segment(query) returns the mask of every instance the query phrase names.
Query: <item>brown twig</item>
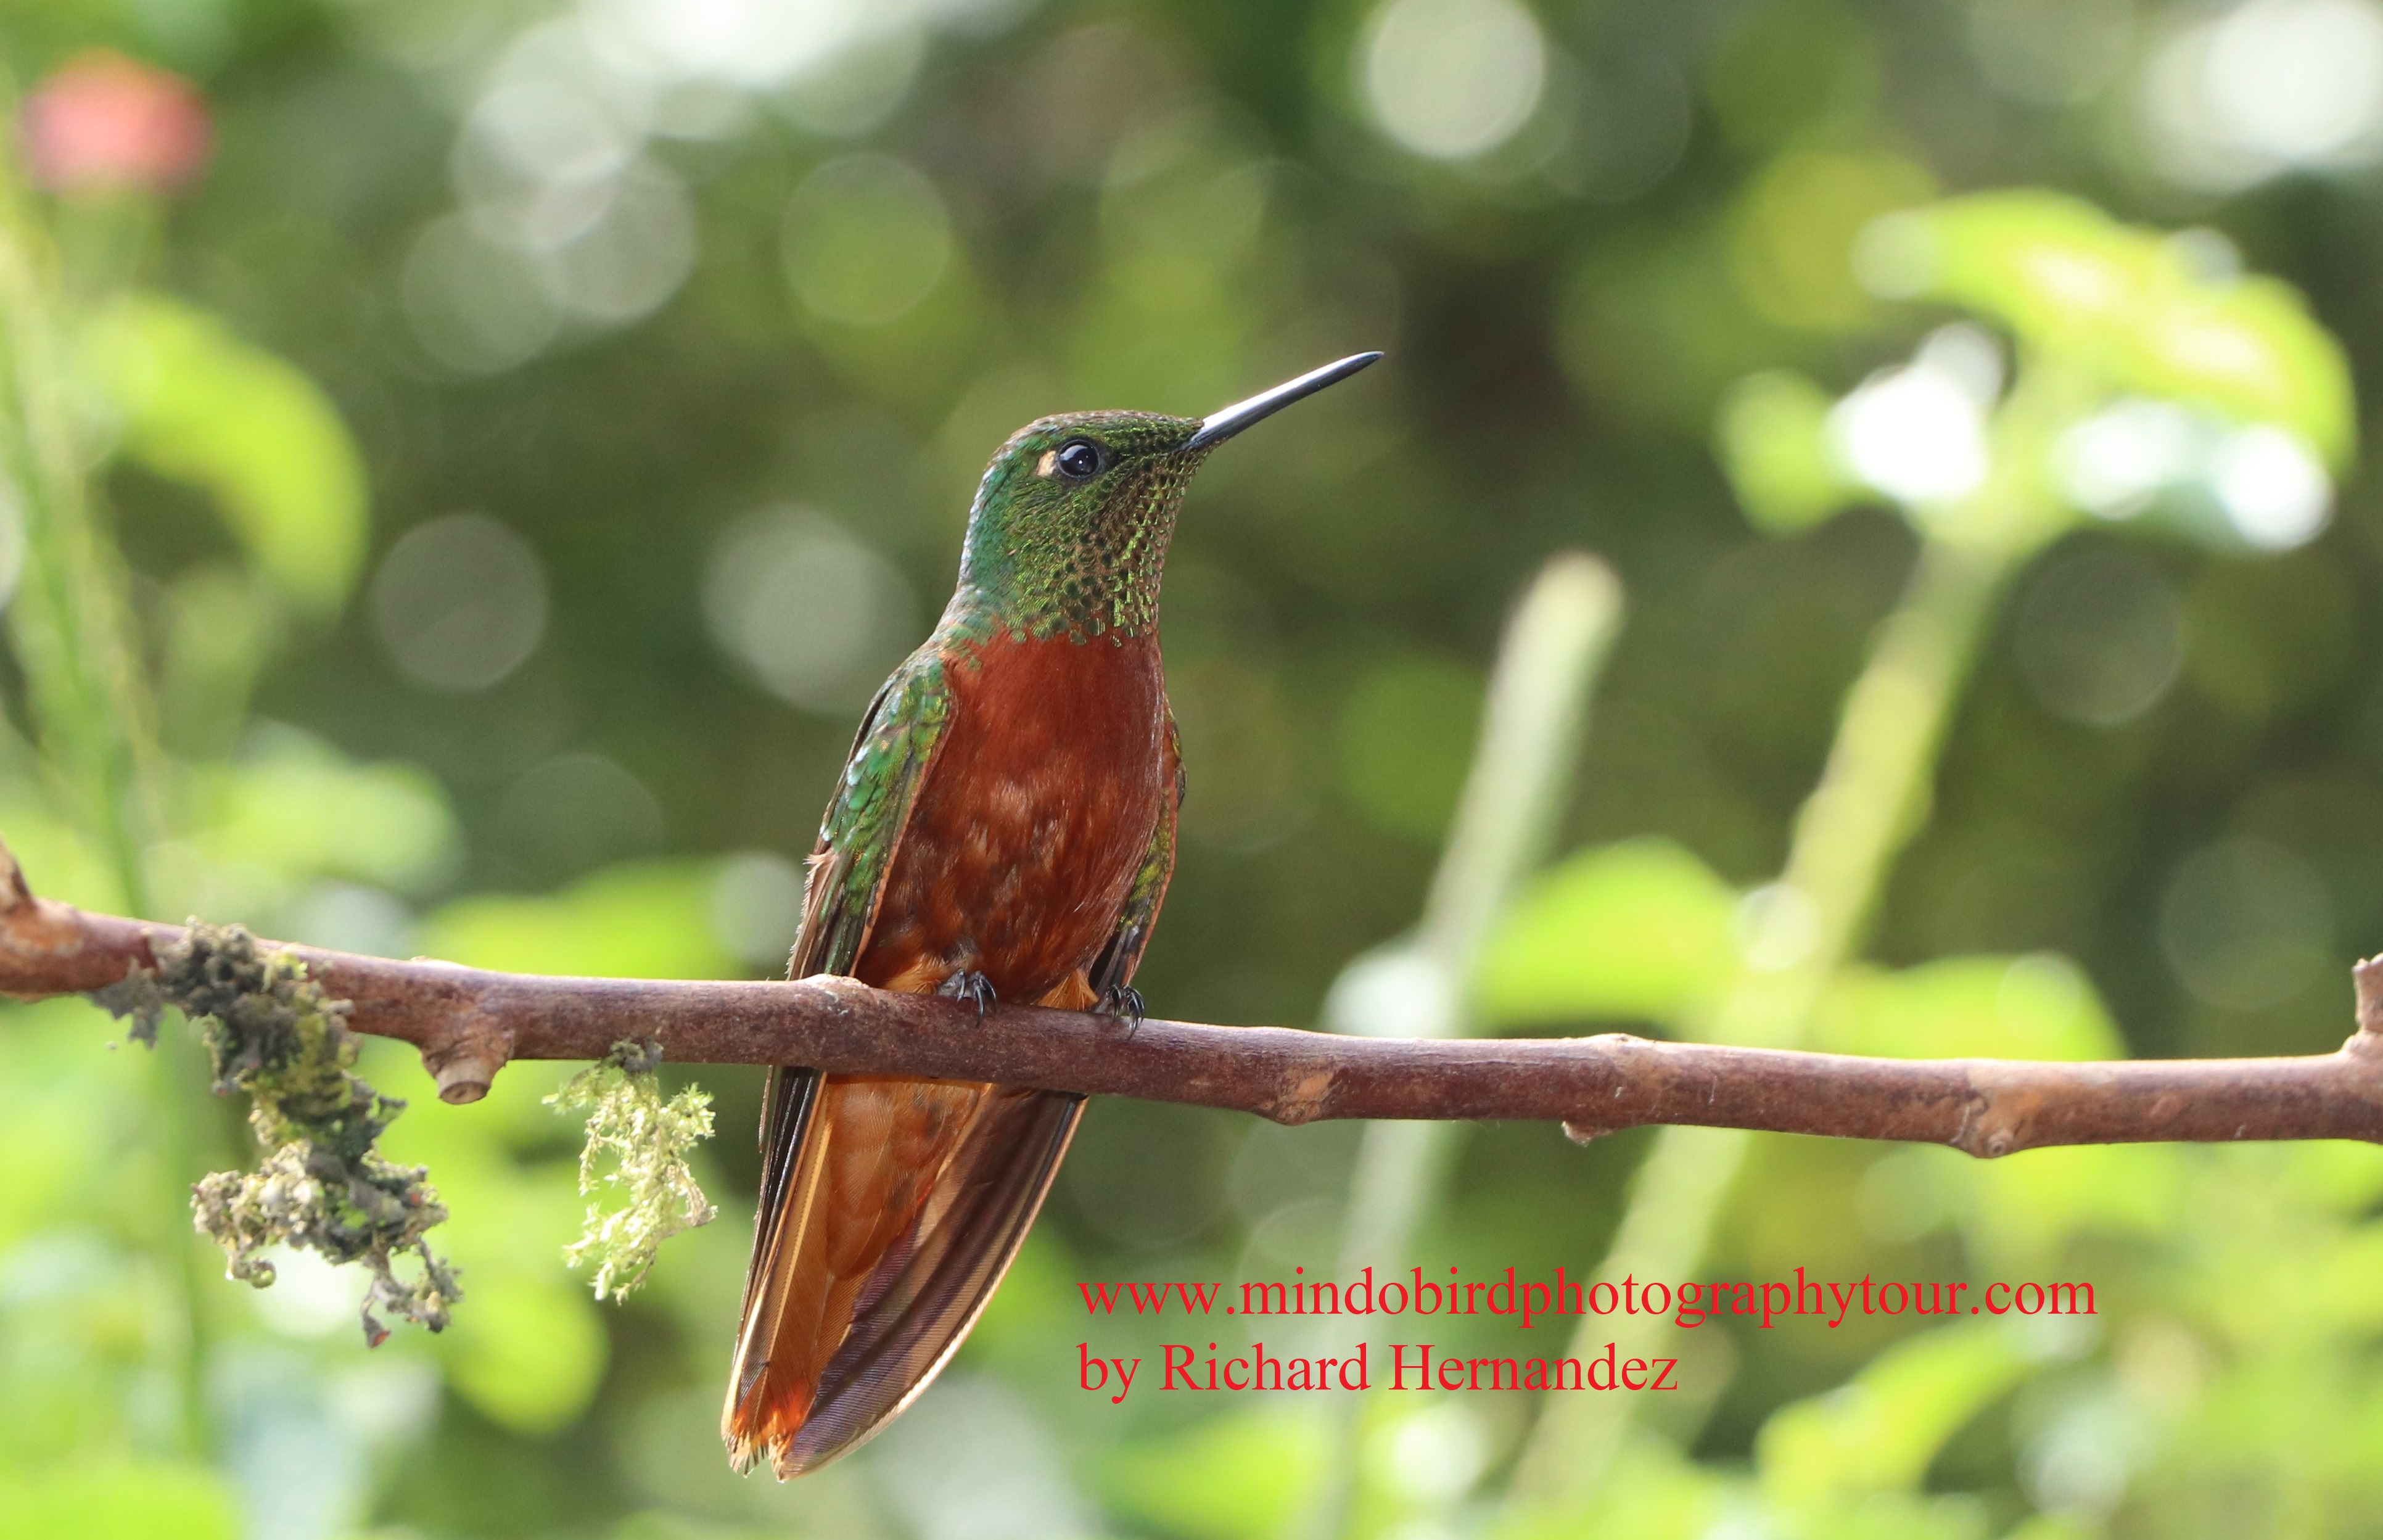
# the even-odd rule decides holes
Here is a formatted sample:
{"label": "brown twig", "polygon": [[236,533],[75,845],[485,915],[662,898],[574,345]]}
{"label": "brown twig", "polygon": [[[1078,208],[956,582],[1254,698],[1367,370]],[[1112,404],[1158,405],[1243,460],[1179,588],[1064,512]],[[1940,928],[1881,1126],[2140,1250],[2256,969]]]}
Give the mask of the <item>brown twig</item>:
{"label": "brown twig", "polygon": [[[788,983],[625,980],[502,974],[424,959],[403,962],[290,945],[327,992],[352,1002],[352,1029],[414,1043],[448,1102],[477,1101],[508,1059],[598,1059],[624,1038],[658,1039],[673,1062],[776,1064],[973,1079],[1243,1110],[1290,1125],[1328,1118],[1556,1120],[1577,1140],[1645,1124],[1682,1124],[1946,1144],[1984,1158],[2043,1146],[2171,1140],[2383,1139],[2383,957],[2357,967],[2360,1030],[2334,1054],[2284,1058],[2092,1063],[1889,1059],[1661,1042],[1618,1034],[1560,1040],[1401,1041],[1151,1020],[1131,1030],[1111,1017],[1007,1005],[981,1021],[961,1003],[884,992],[835,977]],[[93,913],[36,897],[0,846],[0,992],[25,999],[88,992],[117,982],[182,930]]]}

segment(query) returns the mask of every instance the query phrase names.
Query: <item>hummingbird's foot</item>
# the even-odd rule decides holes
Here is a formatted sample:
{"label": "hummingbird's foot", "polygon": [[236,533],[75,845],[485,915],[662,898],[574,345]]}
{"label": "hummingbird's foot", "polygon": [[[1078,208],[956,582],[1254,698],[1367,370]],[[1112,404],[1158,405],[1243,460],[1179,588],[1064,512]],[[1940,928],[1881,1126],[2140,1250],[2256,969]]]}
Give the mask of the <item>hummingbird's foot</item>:
{"label": "hummingbird's foot", "polygon": [[1095,1014],[1112,1016],[1127,1023],[1127,1037],[1130,1041],[1146,1016],[1146,1004],[1139,991],[1131,986],[1112,984],[1105,989],[1094,1009]]}
{"label": "hummingbird's foot", "polygon": [[998,1002],[994,987],[987,975],[982,972],[964,969],[951,975],[938,987],[936,993],[943,997],[967,1001],[974,1004],[979,1021],[982,1019]]}

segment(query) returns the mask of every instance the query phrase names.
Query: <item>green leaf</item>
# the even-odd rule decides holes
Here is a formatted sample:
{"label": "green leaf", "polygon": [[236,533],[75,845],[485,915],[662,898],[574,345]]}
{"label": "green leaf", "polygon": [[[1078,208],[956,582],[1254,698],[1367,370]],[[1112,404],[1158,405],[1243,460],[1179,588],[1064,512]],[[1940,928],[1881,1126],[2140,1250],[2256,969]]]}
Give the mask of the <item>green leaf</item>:
{"label": "green leaf", "polygon": [[238,1510],[222,1477],[202,1466],[178,1462],[146,1461],[71,1467],[30,1479],[0,1479],[0,1540],[53,1540],[68,1534],[83,1540],[232,1540],[243,1531]]}
{"label": "green leaf", "polygon": [[2023,1521],[2004,1536],[2004,1540],[2100,1540],[2105,1533],[2101,1526],[2076,1515],[2036,1514]]}
{"label": "green leaf", "polygon": [[1288,1534],[1324,1474],[1327,1431],[1321,1420],[1298,1404],[1259,1400],[1214,1417],[1167,1439],[1122,1448],[1110,1456],[1106,1468],[1108,1495],[1120,1512],[1170,1534],[1200,1540],[1256,1540]]}
{"label": "green leaf", "polygon": [[1693,855],[1669,841],[1649,838],[1581,851],[1550,869],[1516,899],[1488,943],[1475,987],[1481,1018],[1495,1027],[1616,1018],[1675,1021],[1734,967],[1735,892]]}
{"label": "green leaf", "polygon": [[121,901],[104,850],[81,829],[57,814],[54,805],[34,783],[0,782],[0,831],[37,894],[80,906],[104,910]]}
{"label": "green leaf", "polygon": [[1769,534],[1791,534],[1821,523],[1854,501],[1861,489],[1844,472],[1830,446],[1827,421],[1834,399],[1806,376],[1788,371],[1767,371],[1740,380],[1723,398],[1717,419],[1716,449],[1723,470],[1750,522]]}
{"label": "green leaf", "polygon": [[81,371],[117,420],[121,452],[146,470],[208,493],[255,564],[281,592],[305,610],[334,611],[352,589],[364,554],[368,520],[366,481],[359,453],[336,408],[315,382],[285,360],[237,337],[219,316],[154,291],[122,295],[92,316],[80,339]]}
{"label": "green leaf", "polygon": [[2369,1210],[2383,1194],[2383,1149],[2373,1144],[2345,1140],[2319,1140],[2275,1146],[2271,1153],[2282,1170],[2279,1177],[2303,1200],[2336,1213],[2354,1215]]}
{"label": "green leaf", "polygon": [[2034,1060],[2078,1060],[2125,1056],[2125,1044],[2091,983],[2073,963],[2056,955],[1946,959],[1892,973],[1855,967],[1840,974],[1814,1019],[1815,1047],[1830,1052],[1892,1057],[1987,1057]]}
{"label": "green leaf", "polygon": [[481,968],[563,975],[680,979],[744,977],[747,971],[725,949],[710,927],[709,906],[719,866],[710,861],[651,861],[623,864],[600,870],[550,897],[476,895],[448,905],[426,918],[420,935],[427,954]]}
{"label": "green leaf", "polygon": [[1883,219],[1863,239],[1862,266],[1873,288],[1895,297],[1945,301],[1998,319],[2043,357],[2091,371],[2111,390],[2203,405],[2239,421],[2273,424],[2292,432],[2337,468],[2348,462],[2354,447],[2355,408],[2346,355],[2290,285],[2270,277],[2214,271],[2202,245],[2157,230],[2120,224],[2080,199],[2023,189],[1956,198]]}
{"label": "green leaf", "polygon": [[2383,1325],[2383,1291],[2376,1288],[2375,1280],[2383,1271],[2383,1225],[2368,1224],[2347,1232],[2319,1249],[2316,1263],[2293,1291],[2301,1296],[2292,1302],[2303,1319],[2319,1322],[2367,1337]]}
{"label": "green leaf", "polygon": [[548,1278],[465,1267],[468,1294],[436,1343],[449,1383],[479,1411],[500,1425],[526,1434],[549,1434],[569,1425],[587,1409],[601,1380],[608,1358],[608,1342],[601,1324],[579,1289]]}
{"label": "green leaf", "polygon": [[1983,1263],[2009,1275],[2054,1264],[2068,1238],[2083,1232],[2155,1236],[2172,1231],[2187,1201],[2190,1174],[2178,1146],[2147,1144],[2065,1148],[2027,1152],[1970,1168],[1976,1209],[1968,1225],[1969,1238]]}
{"label": "green leaf", "polygon": [[356,764],[329,745],[293,729],[278,728],[255,734],[241,759],[198,770],[189,784],[189,821],[198,826],[189,842],[206,861],[221,866],[248,863],[290,878],[331,875],[418,890],[444,879],[458,853],[460,835],[440,787],[427,772],[405,763]]}
{"label": "green leaf", "polygon": [[2025,1337],[1997,1322],[1963,1322],[1901,1340],[1882,1352],[1839,1389],[1783,1407],[1766,1422],[1756,1438],[1756,1458],[1764,1497],[1782,1510],[1801,1515],[1825,1510],[1873,1494],[1914,1494],[1943,1446],[1960,1427],[2023,1378],[2033,1359]]}
{"label": "green leaf", "polygon": [[1883,214],[1921,203],[1939,191],[1927,168],[1900,154],[1871,150],[1798,147],[1785,150],[1747,182],[1735,206],[1731,254],[1736,285],[1759,314],[1782,325],[1824,332],[1852,331],[1872,319],[1877,307],[1873,296],[1863,291],[1848,257],[1866,228]]}
{"label": "green leaf", "polygon": [[[7,1067],[0,1091],[0,1540],[20,1534],[80,1535],[79,1526],[18,1528],[15,1514],[47,1511],[49,1482],[94,1451],[137,1448],[158,1434],[152,1413],[159,1324],[179,1320],[188,1304],[142,1243],[159,1233],[154,1221],[172,1217],[174,1237],[189,1237],[183,1186],[169,1188],[155,1138],[179,1042],[157,1055],[106,1041],[122,1035],[85,999],[68,997],[0,1007],[0,1044]],[[111,1528],[106,1534],[177,1533]]]}
{"label": "green leaf", "polygon": [[[36,1029],[28,1016],[35,1007],[11,1006],[4,1018],[11,1061],[8,1090],[0,1093],[0,1166],[9,1177],[0,1187],[0,1254],[45,1226],[73,1218],[78,1200],[87,1197],[92,1169],[113,1157],[105,1137],[105,1086],[29,1062],[28,1041]],[[87,1011],[68,1008],[76,1033],[87,1042],[95,1022]]]}
{"label": "green leaf", "polygon": [[1721,1521],[1733,1509],[1742,1505],[1743,1480],[1690,1460],[1673,1443],[1641,1429],[1629,1432],[1627,1449],[1612,1460],[1584,1509],[1568,1510],[1510,1501],[1496,1516],[1488,1533],[1491,1540],[1575,1540],[1584,1535],[1630,1536],[1632,1540],[1688,1540],[1726,1532]]}

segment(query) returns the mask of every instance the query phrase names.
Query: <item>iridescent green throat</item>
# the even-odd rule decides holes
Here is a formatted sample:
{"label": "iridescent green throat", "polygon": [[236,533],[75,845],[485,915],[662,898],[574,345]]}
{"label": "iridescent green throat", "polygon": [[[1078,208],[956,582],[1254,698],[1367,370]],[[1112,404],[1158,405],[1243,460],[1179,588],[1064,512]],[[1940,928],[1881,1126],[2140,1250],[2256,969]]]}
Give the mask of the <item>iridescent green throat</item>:
{"label": "iridescent green throat", "polygon": [[[1093,413],[1043,419],[1018,432],[996,455],[978,488],[965,543],[958,588],[945,617],[945,627],[980,634],[998,630],[1027,638],[1134,637],[1155,629],[1165,560],[1184,491],[1204,454],[1180,449],[1200,425],[1196,421],[1130,413]],[[1078,479],[1059,468],[1062,452],[1079,442],[1093,444],[1104,462],[1099,474]]]}

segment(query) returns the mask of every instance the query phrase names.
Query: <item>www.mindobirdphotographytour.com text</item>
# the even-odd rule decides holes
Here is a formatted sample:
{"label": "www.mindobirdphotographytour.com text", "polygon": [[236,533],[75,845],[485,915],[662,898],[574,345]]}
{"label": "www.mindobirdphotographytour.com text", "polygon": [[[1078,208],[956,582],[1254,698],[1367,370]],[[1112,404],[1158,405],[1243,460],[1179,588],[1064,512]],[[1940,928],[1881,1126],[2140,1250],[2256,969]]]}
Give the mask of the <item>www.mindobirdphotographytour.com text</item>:
{"label": "www.mindobirdphotographytour.com text", "polygon": [[[1515,1267],[1484,1278],[1450,1267],[1444,1279],[1417,1266],[1378,1275],[1372,1266],[1345,1280],[1311,1279],[1302,1266],[1287,1280],[1239,1283],[1185,1280],[1080,1281],[1085,1313],[1096,1324],[1186,1327],[1183,1341],[1162,1341],[1150,1352],[1113,1353],[1087,1339],[1078,1344],[1080,1386],[1121,1404],[1132,1391],[1523,1390],[1661,1391],[1679,1388],[1677,1351],[1661,1357],[1642,1333],[1636,1348],[1578,1341],[1581,1319],[1603,1317],[1692,1329],[1726,1317],[1765,1330],[1794,1323],[1835,1330],[1855,1316],[2093,1316],[2098,1312],[2092,1283],[1813,1278],[1799,1265],[1789,1277],[1642,1282],[1575,1276],[1561,1266],[1550,1275],[1519,1276]],[[1554,1326],[1559,1336],[1533,1351],[1449,1350],[1426,1337],[1446,1337],[1459,1318],[1483,1318],[1522,1332]],[[1260,1328],[1218,1332],[1218,1317],[1278,1322],[1270,1345]],[[1339,1348],[1325,1345],[1335,1317],[1348,1320],[1350,1330]]]}

